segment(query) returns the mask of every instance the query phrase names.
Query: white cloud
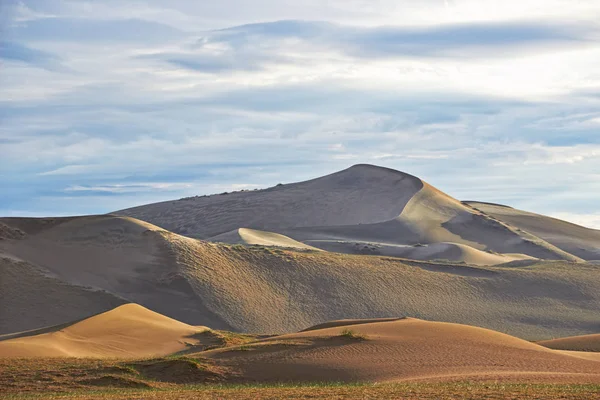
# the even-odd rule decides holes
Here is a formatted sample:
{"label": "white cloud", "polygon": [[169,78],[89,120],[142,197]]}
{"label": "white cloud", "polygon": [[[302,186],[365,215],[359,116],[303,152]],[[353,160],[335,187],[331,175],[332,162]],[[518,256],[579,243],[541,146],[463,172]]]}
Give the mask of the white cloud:
{"label": "white cloud", "polygon": [[[502,202],[535,211],[596,214],[600,181],[591,171],[600,170],[600,142],[597,132],[600,85],[598,31],[594,26],[600,18],[597,1],[540,0],[487,2],[477,0],[381,1],[246,1],[204,2],[184,1],[104,2],[59,0],[51,2],[17,2],[12,22],[21,28],[56,20],[89,24],[138,20],[166,25],[177,32],[172,38],[145,37],[128,32],[128,41],[103,32],[54,38],[36,38],[32,29],[22,44],[55,55],[65,70],[47,70],[17,53],[12,61],[2,61],[0,104],[0,168],[11,172],[0,177],[0,184],[7,189],[0,210],[23,209],[23,205],[59,213],[86,200],[84,212],[107,211],[135,204],[191,195],[265,186],[310,178],[361,162],[379,163],[418,175],[458,197]],[[297,21],[239,28],[243,24],[291,20]],[[323,25],[327,35],[314,34]],[[406,31],[421,39],[418,43]]]}
{"label": "white cloud", "polygon": [[583,226],[594,229],[600,229],[600,213],[588,214],[582,214],[563,212],[557,212],[549,214],[549,215],[555,218],[567,221]]}

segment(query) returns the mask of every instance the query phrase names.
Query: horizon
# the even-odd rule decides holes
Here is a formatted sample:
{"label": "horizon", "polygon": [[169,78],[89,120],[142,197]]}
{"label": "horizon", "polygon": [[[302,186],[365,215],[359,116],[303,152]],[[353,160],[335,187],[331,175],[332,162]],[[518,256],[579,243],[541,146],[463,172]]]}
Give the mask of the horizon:
{"label": "horizon", "polygon": [[416,176],[457,199],[497,203],[600,229],[600,142],[600,75],[595,65],[600,57],[600,7],[592,1],[509,1],[501,3],[468,1],[380,2],[376,7],[359,1],[335,1],[328,4],[233,0],[214,6],[190,1],[158,2],[19,1],[11,0],[1,3],[0,98],[0,186],[0,216],[50,216],[102,214],[139,205],[199,195],[264,188],[316,178],[362,162],[390,168]]}

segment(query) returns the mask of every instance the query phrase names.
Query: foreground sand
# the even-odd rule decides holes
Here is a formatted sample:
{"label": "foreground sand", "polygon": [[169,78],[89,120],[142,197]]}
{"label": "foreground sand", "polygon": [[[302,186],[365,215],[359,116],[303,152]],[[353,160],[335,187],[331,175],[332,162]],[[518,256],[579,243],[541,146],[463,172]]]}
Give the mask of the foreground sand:
{"label": "foreground sand", "polygon": [[414,381],[433,382],[464,380],[543,383],[600,383],[600,360],[578,357],[576,352],[561,352],[494,331],[465,325],[425,321],[411,318],[361,321],[335,321],[297,333],[271,337],[236,345],[220,344],[211,347],[202,334],[210,333],[209,328],[189,326],[133,304],[129,304],[103,314],[37,334],[27,333],[0,341],[0,358],[80,357],[137,359],[150,356],[180,355],[174,358],[126,362],[122,366],[128,365],[142,373],[151,373],[155,379],[179,382],[346,382],[350,383]]}

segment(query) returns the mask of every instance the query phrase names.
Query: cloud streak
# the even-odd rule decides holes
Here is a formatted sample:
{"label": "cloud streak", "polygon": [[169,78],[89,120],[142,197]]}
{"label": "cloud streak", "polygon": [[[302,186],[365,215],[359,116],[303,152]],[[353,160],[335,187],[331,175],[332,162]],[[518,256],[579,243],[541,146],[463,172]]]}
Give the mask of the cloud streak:
{"label": "cloud streak", "polygon": [[422,2],[418,7],[390,1],[379,8],[356,1],[339,2],[231,1],[209,7],[203,3],[179,0],[172,2],[78,2],[56,1],[3,2],[2,27],[5,34],[0,53],[3,71],[0,75],[0,184],[3,189],[0,213],[70,214],[107,212],[143,203],[244,188],[266,187],[315,177],[361,162],[379,164],[413,173],[457,197],[504,203],[534,211],[566,215],[598,215],[599,177],[591,172],[600,170],[600,74],[596,67],[600,53],[593,9],[582,3],[568,7],[560,0],[545,1],[546,11],[523,14],[524,9],[538,10],[535,1],[503,2],[494,15],[480,13],[480,2]]}

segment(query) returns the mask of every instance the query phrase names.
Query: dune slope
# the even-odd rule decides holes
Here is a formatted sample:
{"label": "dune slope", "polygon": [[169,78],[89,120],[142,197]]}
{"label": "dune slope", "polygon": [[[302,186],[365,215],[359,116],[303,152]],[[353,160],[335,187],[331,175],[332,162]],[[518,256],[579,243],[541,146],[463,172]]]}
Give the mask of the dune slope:
{"label": "dune slope", "polygon": [[560,338],[537,342],[541,345],[553,349],[560,350],[577,351],[600,352],[600,334],[591,334],[589,335],[583,335],[571,337]]}
{"label": "dune slope", "polygon": [[[102,215],[64,218],[5,218],[0,221],[25,232],[25,237],[19,240],[0,240],[0,250],[25,261],[68,285],[101,289],[130,302],[138,303],[171,317],[190,323],[213,326],[218,329],[230,328],[220,318],[211,314],[203,305],[202,299],[197,297],[185,277],[181,275],[179,268],[165,241],[160,228],[145,222],[126,217]],[[37,319],[29,318],[27,314],[20,316],[21,329],[33,329],[42,326]],[[53,298],[62,303],[70,302],[69,297],[56,293]],[[110,309],[92,308],[85,315]],[[30,292],[27,298],[35,302],[34,292]],[[74,318],[69,318],[55,323],[67,322]],[[13,304],[8,300],[7,307]]]}
{"label": "dune slope", "polygon": [[528,382],[600,382],[600,362],[569,356],[517,338],[486,329],[463,325],[424,321],[412,318],[392,321],[362,323],[351,325],[334,326],[270,338],[247,346],[245,352],[226,348],[201,353],[239,371],[247,379],[259,381],[298,381],[302,382],[321,381],[376,382],[418,380],[434,381],[475,379]]}
{"label": "dune slope", "polygon": [[557,219],[500,205],[487,203],[475,202],[466,202],[472,207],[511,225],[528,232],[565,251],[586,260],[600,260],[600,230],[595,230]]}
{"label": "dune slope", "polygon": [[393,219],[401,213],[405,205],[422,187],[421,180],[413,176],[390,169],[365,165],[362,165],[319,178],[303,182],[281,185],[263,190],[239,192],[217,195],[196,197],[141,206],[115,212],[115,214],[130,216],[155,224],[176,233],[197,238],[205,239],[243,227],[279,233],[279,229],[284,227],[321,226],[374,223]]}
{"label": "dune slope", "polygon": [[126,304],[114,309],[70,324],[45,329],[41,334],[24,333],[23,335],[4,340],[0,336],[0,356],[5,357],[84,357],[103,358],[107,357],[134,358],[168,355],[198,344],[199,340],[194,335],[204,332],[209,328],[188,325],[149,310],[136,304]]}
{"label": "dune slope", "polygon": [[40,269],[26,262],[0,254],[0,335],[58,324],[74,320],[111,309],[126,302],[124,299],[107,292],[86,287],[69,284],[53,277],[46,271]]}

